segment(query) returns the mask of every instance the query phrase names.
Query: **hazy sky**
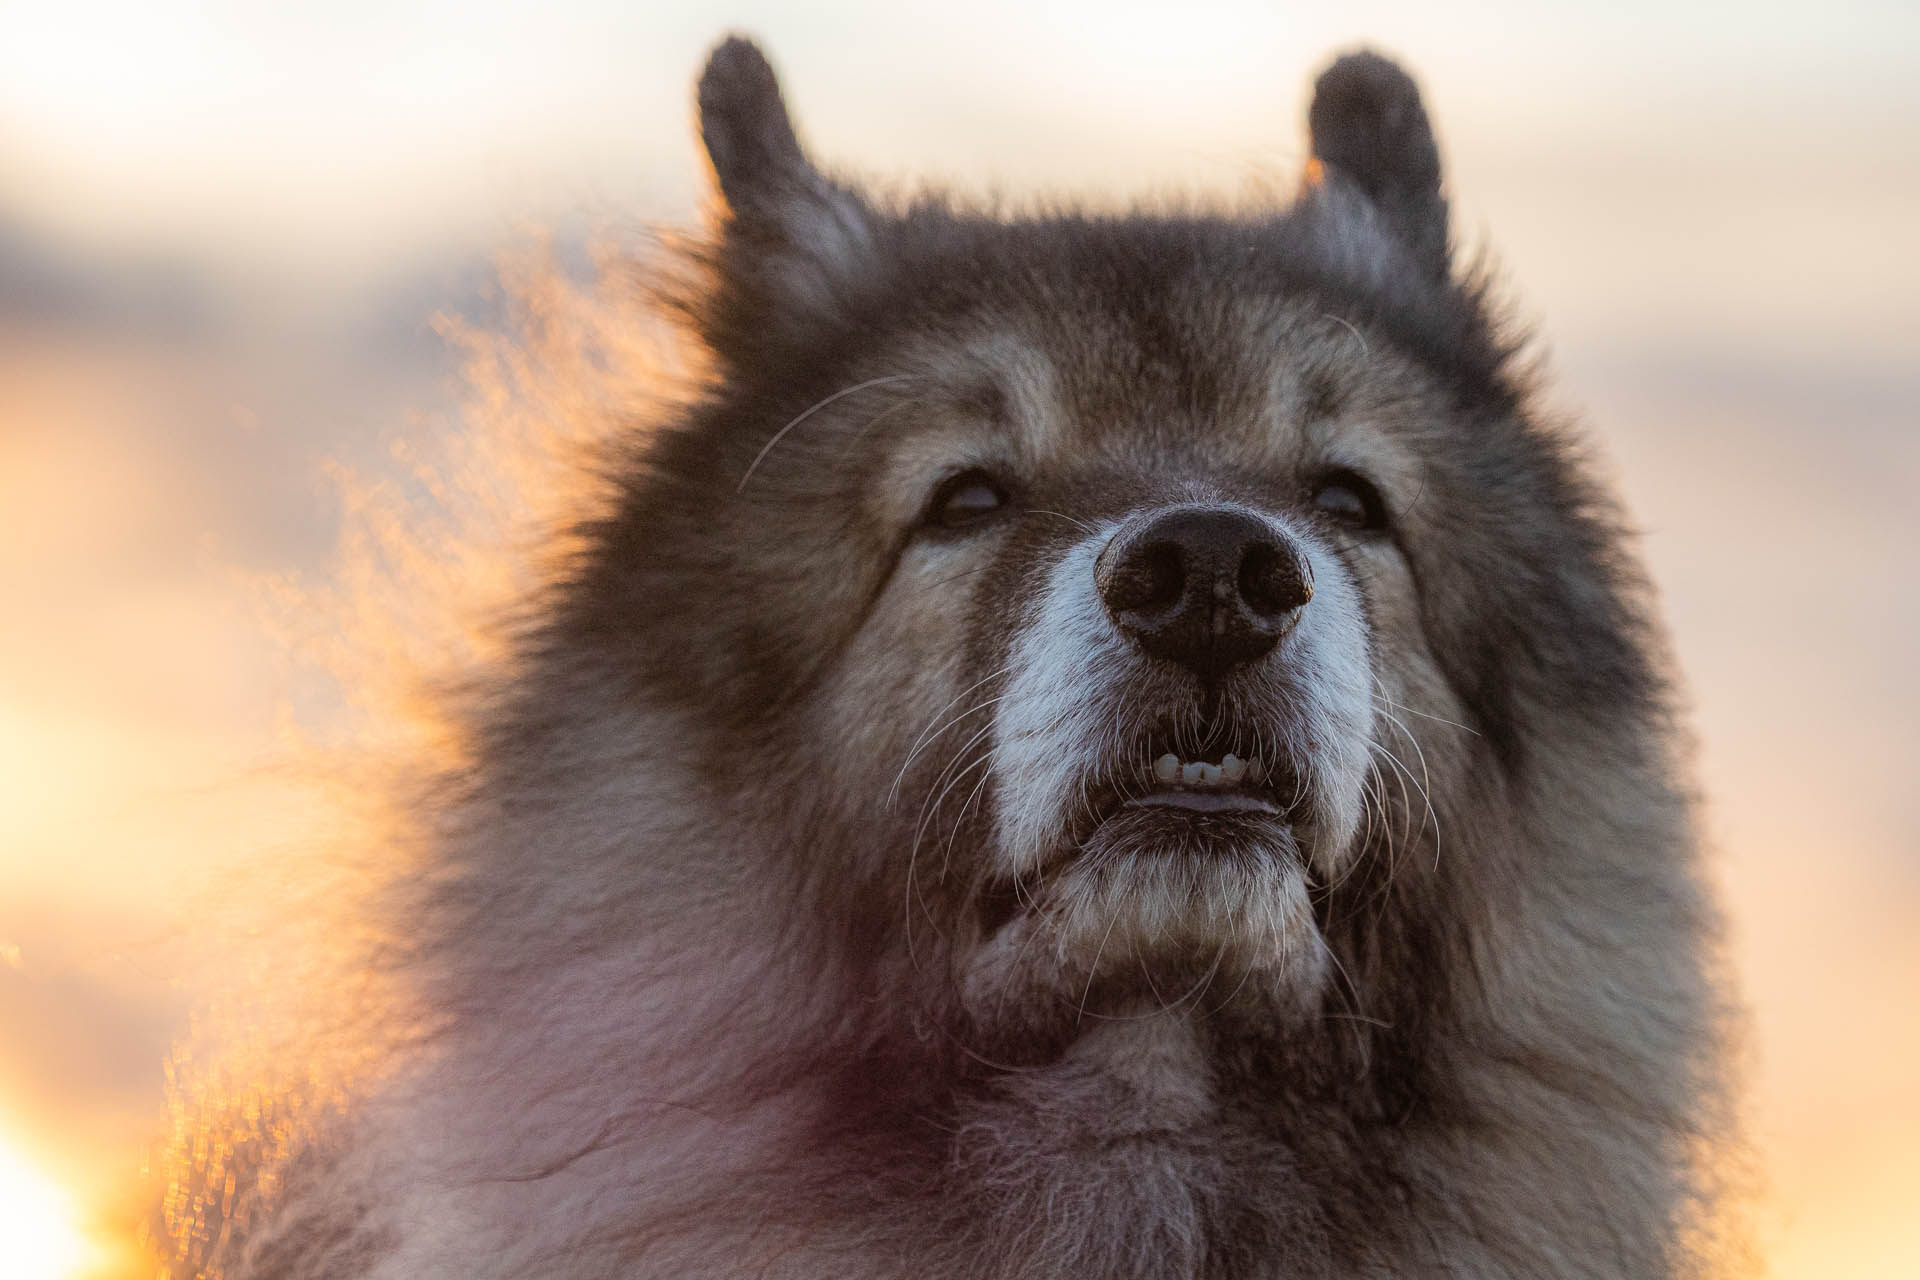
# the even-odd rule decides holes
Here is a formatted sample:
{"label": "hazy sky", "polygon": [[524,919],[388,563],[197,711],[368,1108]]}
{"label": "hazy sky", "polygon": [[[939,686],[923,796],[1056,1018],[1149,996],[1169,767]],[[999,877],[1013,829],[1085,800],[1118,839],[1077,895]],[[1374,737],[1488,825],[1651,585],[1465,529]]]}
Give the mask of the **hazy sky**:
{"label": "hazy sky", "polygon": [[1030,188],[1131,190],[1168,180],[1212,186],[1297,157],[1305,73],[1330,50],[1369,40],[1403,53],[1430,81],[1457,156],[1497,178],[1551,174],[1575,188],[1626,182],[1699,188],[1734,174],[1793,204],[1826,167],[1913,199],[1912,145],[1920,117],[1912,87],[1920,8],[1909,3],[1681,3],[1623,0],[1604,5],[1371,3],[1142,5],[1110,2],[925,4],[458,3],[206,4],[8,0],[0,71],[0,205],[81,242],[186,254],[257,276],[348,277],[495,240],[507,219],[592,208],[678,217],[692,205],[698,172],[687,115],[690,73],[720,30],[760,33],[788,73],[793,101],[826,155],[871,172]]}
{"label": "hazy sky", "polygon": [[922,179],[1015,198],[1079,191],[1108,204],[1151,193],[1290,188],[1299,165],[1306,85],[1331,52],[1365,41],[1402,55],[1424,81],[1468,245],[1490,245],[1552,354],[1553,398],[1588,421],[1640,524],[1696,707],[1708,826],[1733,917],[1732,951],[1755,1007],[1754,1128],[1771,1172],[1761,1231],[1784,1277],[1920,1275],[1920,940],[1920,686],[1910,670],[1920,643],[1920,252],[1920,4],[1188,4],[1056,4],[331,3],[326,5],[0,2],[0,710],[0,1144],[93,1196],[154,1117],[161,1054],[188,1003],[182,918],[218,869],[263,859],[291,801],[259,774],[284,709],[304,696],[258,605],[283,575],[326,575],[343,523],[327,465],[396,470],[392,449],[458,420],[457,362],[427,323],[440,308],[491,317],[488,261],[538,223],[559,228],[564,250],[595,224],[691,223],[705,194],[690,118],[692,79],[707,48],[730,28],[762,36],[817,157],[897,192]]}

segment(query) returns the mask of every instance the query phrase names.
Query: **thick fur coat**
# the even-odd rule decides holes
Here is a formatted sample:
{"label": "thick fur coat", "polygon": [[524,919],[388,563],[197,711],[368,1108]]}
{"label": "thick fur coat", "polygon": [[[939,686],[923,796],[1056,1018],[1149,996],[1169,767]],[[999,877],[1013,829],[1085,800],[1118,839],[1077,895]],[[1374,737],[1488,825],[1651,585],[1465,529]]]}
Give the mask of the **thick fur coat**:
{"label": "thick fur coat", "polygon": [[1293,205],[1254,214],[986,215],[933,198],[887,210],[812,165],[757,49],[729,39],[700,80],[701,128],[726,208],[676,308],[711,358],[712,378],[675,418],[632,427],[614,497],[515,652],[464,710],[465,752],[420,802],[420,862],[372,905],[406,943],[370,961],[411,1013],[354,1093],[275,1159],[186,1154],[178,1273],[255,1280],[716,1277],[897,1278],[1658,1277],[1701,1270],[1718,1067],[1710,924],[1644,580],[1566,432],[1539,417],[1476,277],[1455,267],[1437,148],[1412,81],[1377,55],[1344,56],[1320,77],[1309,118],[1314,159]]}

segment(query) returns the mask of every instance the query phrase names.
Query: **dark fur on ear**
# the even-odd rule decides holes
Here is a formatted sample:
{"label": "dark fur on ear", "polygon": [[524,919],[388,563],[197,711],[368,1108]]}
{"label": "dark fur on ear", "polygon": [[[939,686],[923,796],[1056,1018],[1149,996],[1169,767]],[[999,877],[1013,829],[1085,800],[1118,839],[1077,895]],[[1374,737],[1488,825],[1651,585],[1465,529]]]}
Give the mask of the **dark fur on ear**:
{"label": "dark fur on ear", "polygon": [[1308,117],[1313,153],[1322,166],[1354,183],[1381,214],[1395,237],[1411,250],[1416,262],[1435,275],[1444,277],[1449,269],[1447,206],[1441,192],[1441,170],[1437,146],[1415,82],[1397,64],[1377,54],[1363,51],[1342,56],[1318,78]]}
{"label": "dark fur on ear", "polygon": [[775,216],[782,202],[818,189],[823,181],[803,153],[783,102],[773,69],[755,44],[740,36],[731,36],[714,50],[699,81],[698,96],[701,135],[722,192],[735,217]]}
{"label": "dark fur on ear", "polygon": [[806,156],[787,113],[773,69],[755,43],[735,35],[722,42],[712,54],[697,86],[701,136],[727,207],[717,254],[721,287],[706,322],[709,339],[725,349],[748,337],[811,331],[820,322],[845,313],[870,247],[872,217],[864,202],[850,190],[824,176]]}

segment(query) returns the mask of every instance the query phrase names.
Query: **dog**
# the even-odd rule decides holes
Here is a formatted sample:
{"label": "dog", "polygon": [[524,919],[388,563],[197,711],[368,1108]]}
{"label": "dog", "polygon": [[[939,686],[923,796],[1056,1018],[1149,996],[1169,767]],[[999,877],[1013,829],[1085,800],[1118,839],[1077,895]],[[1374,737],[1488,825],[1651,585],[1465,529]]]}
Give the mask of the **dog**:
{"label": "dog", "polygon": [[1180,1280],[1304,1277],[1657,1277],[1707,1269],[1724,1018],[1671,684],[1642,571],[1568,429],[1543,415],[1483,276],[1456,265],[1437,145],[1413,80],[1376,53],[1343,55],[1319,77],[1308,116],[1313,155],[1295,201],[1263,212],[989,215],[934,195],[889,208],[815,167],[754,44],[728,38],[699,80],[700,128],[724,210],[668,306],[706,352],[708,377],[683,408],[629,430],[610,498],[513,651],[464,708],[465,749],[421,802],[421,857],[374,905],[407,941],[377,962],[410,1014],[365,1081],[281,1158],[201,1142],[182,1165],[176,1274],[272,1280],[707,1277]]}

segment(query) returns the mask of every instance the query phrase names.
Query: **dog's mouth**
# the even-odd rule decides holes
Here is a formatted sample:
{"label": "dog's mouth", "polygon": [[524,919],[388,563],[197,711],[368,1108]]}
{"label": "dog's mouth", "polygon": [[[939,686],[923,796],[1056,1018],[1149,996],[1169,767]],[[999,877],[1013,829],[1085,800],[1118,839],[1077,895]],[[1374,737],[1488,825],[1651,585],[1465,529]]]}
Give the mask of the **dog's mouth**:
{"label": "dog's mouth", "polygon": [[1296,829],[1307,821],[1308,807],[1301,776],[1290,764],[1243,745],[1238,751],[1221,745],[1184,749],[1163,736],[1123,755],[1086,782],[1081,803],[1051,852],[1036,868],[1020,876],[999,878],[984,886],[978,907],[988,936],[1043,900],[1046,884],[1076,867],[1094,864],[1112,868],[1129,860],[1220,860],[1270,856],[1274,849],[1298,852]]}
{"label": "dog's mouth", "polygon": [[1288,807],[1276,790],[1275,781],[1288,782],[1285,771],[1270,765],[1257,754],[1244,758],[1232,752],[1183,759],[1178,752],[1166,751],[1155,757],[1149,771],[1150,783],[1144,790],[1117,795],[1118,807],[1162,807],[1200,813],[1260,813],[1284,815]]}
{"label": "dog's mouth", "polygon": [[1214,820],[1238,817],[1291,824],[1304,808],[1299,775],[1284,759],[1245,743],[1216,742],[1200,747],[1181,746],[1166,736],[1158,736],[1120,757],[1085,787],[1086,802],[1065,834],[1061,854],[1069,858],[1095,840],[1102,828],[1119,819],[1158,820],[1195,826],[1198,833],[1213,833],[1216,839],[1175,841],[1175,851],[1189,853],[1234,843],[1235,828]]}

